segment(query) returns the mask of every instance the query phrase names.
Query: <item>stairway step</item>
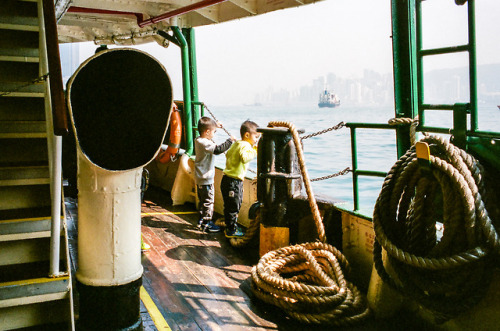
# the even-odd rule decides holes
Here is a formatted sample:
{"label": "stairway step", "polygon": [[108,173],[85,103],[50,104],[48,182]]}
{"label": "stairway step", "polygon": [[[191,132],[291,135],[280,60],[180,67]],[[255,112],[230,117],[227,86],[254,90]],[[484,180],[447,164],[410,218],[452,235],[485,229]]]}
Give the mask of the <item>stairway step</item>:
{"label": "stairway step", "polygon": [[32,31],[19,31],[0,29],[0,40],[2,41],[0,44],[0,56],[21,57],[35,58],[39,58],[39,33]]}
{"label": "stairway step", "polygon": [[0,266],[0,283],[4,283],[8,282],[25,280],[34,279],[47,277],[49,273],[50,267],[50,263],[47,261],[39,261],[39,262],[15,264],[13,265]]}
{"label": "stairway step", "polygon": [[27,219],[50,219],[51,211],[50,205],[46,207],[17,209],[0,210],[0,221],[13,220],[18,219],[16,220]]}
{"label": "stairway step", "polygon": [[[70,292],[64,293],[52,293],[31,298],[32,304],[24,304],[23,298],[16,299],[19,305],[11,306],[4,308],[0,308],[0,324],[3,330],[34,330],[38,331],[43,330],[48,330],[52,331],[59,330],[63,330],[60,325],[63,321],[66,325],[65,330],[73,330],[71,321]],[[11,302],[12,305],[17,302]]]}
{"label": "stairway step", "polygon": [[33,219],[11,220],[6,220],[0,221],[0,241],[5,241],[18,240],[22,238],[27,239],[47,237],[50,237],[51,222],[50,217],[46,219]]}
{"label": "stairway step", "polygon": [[30,31],[39,31],[38,24],[38,12],[37,5],[33,3],[26,2],[12,1],[3,1],[1,5],[0,16],[0,29],[8,29]]}
{"label": "stairway step", "polygon": [[[0,266],[10,266],[17,265],[21,263],[28,263],[44,261],[48,262],[50,258],[50,234],[44,236],[15,240],[8,240],[0,241],[0,251],[2,252],[0,255]],[[60,235],[61,248],[60,253],[60,260],[65,260],[66,252],[66,239],[64,235]],[[4,235],[9,236],[15,237],[15,235]],[[40,233],[30,233],[37,235]],[[65,267],[60,269],[66,270]]]}
{"label": "stairway step", "polygon": [[12,186],[0,186],[0,210],[13,210],[31,208],[43,208],[51,206],[50,185],[46,184],[47,185],[34,185]]}
{"label": "stairway step", "polygon": [[0,80],[0,84],[5,83],[12,83],[10,82],[20,83],[24,84],[32,82],[39,77],[39,64],[30,62],[26,63],[22,62],[0,62],[0,74],[1,72]]}
{"label": "stairway step", "polygon": [[50,175],[48,166],[22,166],[20,167],[0,167],[0,186],[8,186],[29,185],[50,184]]}
{"label": "stairway step", "polygon": [[28,84],[30,83],[2,83],[0,86],[0,97],[34,97],[43,98],[45,93],[45,85],[42,83]]}
{"label": "stairway step", "polygon": [[4,166],[34,165],[44,165],[48,164],[48,157],[47,138],[34,138],[32,139],[2,139],[0,143],[0,165]]}
{"label": "stairway step", "polygon": [[19,62],[34,63],[38,63],[39,61],[39,57],[18,56],[8,55],[0,55],[0,61],[11,62]]}
{"label": "stairway step", "polygon": [[[47,137],[46,126],[46,121],[2,121],[0,124],[0,139],[3,138],[43,138]],[[1,180],[1,174],[0,177]]]}
{"label": "stairway step", "polygon": [[45,107],[43,98],[4,98],[0,97],[0,121],[41,121],[45,120]]}
{"label": "stairway step", "polygon": [[58,278],[50,278],[48,277],[17,281],[0,283],[0,308],[8,307],[23,304],[37,303],[47,301],[57,300],[65,298],[69,291],[69,276],[66,276]]}

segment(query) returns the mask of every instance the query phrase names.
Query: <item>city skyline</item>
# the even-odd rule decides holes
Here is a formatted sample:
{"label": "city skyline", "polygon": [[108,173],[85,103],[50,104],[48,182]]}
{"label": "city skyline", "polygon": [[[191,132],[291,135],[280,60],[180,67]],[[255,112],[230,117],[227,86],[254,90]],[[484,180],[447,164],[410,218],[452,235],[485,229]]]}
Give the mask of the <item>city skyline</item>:
{"label": "city skyline", "polygon": [[[319,94],[326,88],[338,95],[342,104],[373,106],[390,106],[394,104],[394,91],[392,74],[382,74],[369,69],[364,69],[362,77],[358,78],[344,78],[331,73],[317,77],[309,83],[293,89],[277,88],[271,86],[254,96],[254,104],[288,104],[292,103],[305,104],[317,104]],[[424,90],[425,102],[443,104],[461,102],[469,102],[468,67],[433,70],[424,74]],[[477,67],[478,89],[478,103],[500,103],[500,82],[497,78],[500,74],[500,63],[496,64],[482,65]]]}

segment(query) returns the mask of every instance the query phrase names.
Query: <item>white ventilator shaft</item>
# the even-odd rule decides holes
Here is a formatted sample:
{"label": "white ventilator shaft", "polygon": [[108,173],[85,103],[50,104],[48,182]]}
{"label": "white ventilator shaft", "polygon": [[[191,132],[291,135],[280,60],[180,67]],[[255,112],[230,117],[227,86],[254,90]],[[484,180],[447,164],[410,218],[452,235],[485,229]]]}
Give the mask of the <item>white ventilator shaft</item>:
{"label": "white ventilator shaft", "polygon": [[90,162],[78,146],[78,264],[77,279],[84,284],[94,286],[110,286],[126,284],[141,277],[143,271],[140,246],[141,236],[141,210],[140,191],[142,172],[142,167],[130,170],[120,171],[111,171],[101,168]]}

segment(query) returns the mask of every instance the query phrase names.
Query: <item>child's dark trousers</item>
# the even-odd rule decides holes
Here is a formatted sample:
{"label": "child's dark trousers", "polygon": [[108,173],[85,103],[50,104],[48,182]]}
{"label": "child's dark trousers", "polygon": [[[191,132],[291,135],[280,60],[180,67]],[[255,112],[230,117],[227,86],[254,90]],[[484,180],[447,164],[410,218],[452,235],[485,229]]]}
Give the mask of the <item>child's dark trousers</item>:
{"label": "child's dark trousers", "polygon": [[226,231],[232,232],[235,228],[237,222],[239,210],[240,210],[243,197],[243,181],[239,179],[234,178],[224,175],[221,182],[221,192],[223,197],[224,207],[224,214],[226,229]]}

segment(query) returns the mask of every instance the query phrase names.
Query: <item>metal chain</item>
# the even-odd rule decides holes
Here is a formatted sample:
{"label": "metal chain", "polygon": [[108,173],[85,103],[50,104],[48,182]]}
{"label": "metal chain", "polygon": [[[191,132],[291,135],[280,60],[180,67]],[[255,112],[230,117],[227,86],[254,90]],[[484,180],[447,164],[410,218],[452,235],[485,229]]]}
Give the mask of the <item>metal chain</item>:
{"label": "metal chain", "polygon": [[[203,102],[202,105],[210,114],[216,122],[219,122],[215,116],[210,110]],[[222,130],[226,132],[228,136],[232,136],[231,134],[226,128],[222,127]],[[257,172],[251,169],[248,169],[248,171],[254,174],[257,174]],[[224,153],[225,155],[225,152]]]}
{"label": "metal chain", "polygon": [[342,121],[336,125],[331,127],[314,133],[307,135],[301,137],[300,139],[303,140],[320,135],[334,130],[338,130],[346,126],[346,123]]}
{"label": "metal chain", "polygon": [[20,86],[11,91],[1,92],[0,93],[0,97],[2,97],[18,91],[24,88],[41,82],[46,80],[49,75],[50,74],[46,74],[41,76],[40,76],[30,82]]}
{"label": "metal chain", "polygon": [[[210,114],[216,122],[219,122],[215,116],[210,110],[203,102],[202,105]],[[221,127],[223,131],[227,133],[228,136],[232,136],[230,132],[225,128],[223,127]]]}
{"label": "metal chain", "polygon": [[312,179],[309,180],[312,182],[319,181],[328,179],[340,176],[347,174],[347,173],[352,171],[349,167],[345,168],[345,169],[333,174],[320,177]]}

